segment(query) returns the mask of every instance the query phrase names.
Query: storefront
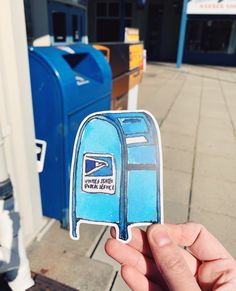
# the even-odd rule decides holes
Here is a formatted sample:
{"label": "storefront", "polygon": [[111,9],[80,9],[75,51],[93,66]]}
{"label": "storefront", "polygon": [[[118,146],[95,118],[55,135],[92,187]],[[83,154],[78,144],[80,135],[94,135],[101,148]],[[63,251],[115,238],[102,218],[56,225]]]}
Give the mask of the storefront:
{"label": "storefront", "polygon": [[179,26],[181,18],[182,0],[151,0],[147,1],[141,0],[94,0],[88,2],[88,14],[89,40],[90,42],[119,41],[124,41],[124,27],[131,27],[138,28],[140,32],[140,39],[144,41],[147,52],[147,56],[150,61],[171,61],[175,62],[178,45]]}
{"label": "storefront", "polygon": [[[115,42],[124,40],[125,27],[131,27],[138,28],[140,32],[140,39],[144,41],[147,52],[148,61],[170,62],[187,63],[236,66],[236,0],[113,0],[95,0],[91,1],[81,0],[44,0],[36,1],[24,0],[29,43],[36,45],[45,45],[69,43],[80,41],[98,42]],[[181,27],[181,18],[185,20]]]}
{"label": "storefront", "polygon": [[184,62],[191,63],[198,63],[214,65],[219,65],[236,66],[236,1],[219,0],[193,0],[188,2],[187,13],[187,24],[185,48],[184,55]]}

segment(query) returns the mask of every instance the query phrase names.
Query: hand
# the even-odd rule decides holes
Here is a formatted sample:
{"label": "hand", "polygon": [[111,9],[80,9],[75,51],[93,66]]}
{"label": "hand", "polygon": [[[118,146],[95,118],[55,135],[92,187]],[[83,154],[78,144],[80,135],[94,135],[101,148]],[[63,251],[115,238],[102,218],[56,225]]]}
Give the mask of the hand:
{"label": "hand", "polygon": [[[126,283],[132,290],[139,291],[167,290],[184,291],[206,290],[231,291],[236,291],[236,263],[234,259],[216,239],[202,225],[193,223],[188,223],[179,225],[162,225],[156,224],[149,227],[146,233],[139,229],[132,229],[132,241],[128,244],[124,244],[114,239],[115,235],[115,230],[113,227],[111,231],[112,238],[106,242],[105,249],[108,255],[109,255],[121,264],[121,274]],[[186,249],[180,248],[185,246]]]}

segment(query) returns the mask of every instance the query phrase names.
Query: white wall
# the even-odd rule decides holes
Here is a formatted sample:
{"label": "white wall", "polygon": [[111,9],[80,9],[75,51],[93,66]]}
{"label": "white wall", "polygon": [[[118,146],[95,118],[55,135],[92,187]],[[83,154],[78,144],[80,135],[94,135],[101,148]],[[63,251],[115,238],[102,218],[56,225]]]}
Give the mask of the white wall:
{"label": "white wall", "polygon": [[19,209],[21,215],[24,239],[27,244],[31,241],[43,226],[45,222],[42,216],[39,181],[38,175],[36,171],[36,160],[34,140],[34,128],[29,74],[27,48],[24,13],[23,0],[8,0],[1,2],[0,17],[0,75],[2,87],[0,98],[0,116],[6,154],[7,164],[13,184],[15,197],[18,203]]}

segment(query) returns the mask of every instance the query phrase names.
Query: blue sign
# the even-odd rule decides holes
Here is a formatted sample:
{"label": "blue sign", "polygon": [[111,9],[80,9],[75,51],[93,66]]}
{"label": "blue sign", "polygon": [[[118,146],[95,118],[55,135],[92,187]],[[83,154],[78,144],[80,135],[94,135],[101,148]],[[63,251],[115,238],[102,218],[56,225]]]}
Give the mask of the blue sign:
{"label": "blue sign", "polygon": [[144,225],[152,223],[161,223],[163,214],[162,203],[162,163],[161,144],[159,128],[154,119],[149,113],[142,111],[136,111],[132,112],[126,111],[120,112],[110,111],[96,113],[89,116],[84,120],[78,131],[75,142],[72,162],[70,195],[70,208],[71,236],[75,239],[79,239],[79,226],[81,222],[90,223],[97,223],[107,225],[113,225],[117,231],[117,239],[128,242],[131,239],[130,234],[131,227],[135,225]]}

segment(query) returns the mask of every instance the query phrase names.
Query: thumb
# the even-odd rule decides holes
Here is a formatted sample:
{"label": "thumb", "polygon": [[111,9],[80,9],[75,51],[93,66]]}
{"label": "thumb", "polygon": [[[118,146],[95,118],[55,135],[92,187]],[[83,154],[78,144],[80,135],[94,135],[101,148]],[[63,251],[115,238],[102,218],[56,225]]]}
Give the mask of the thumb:
{"label": "thumb", "polygon": [[200,290],[200,289],[187,264],[183,256],[180,248],[173,242],[168,233],[164,225],[155,224],[148,228],[147,235],[151,251],[156,264],[160,271],[170,290],[181,291],[189,290],[193,291]]}

